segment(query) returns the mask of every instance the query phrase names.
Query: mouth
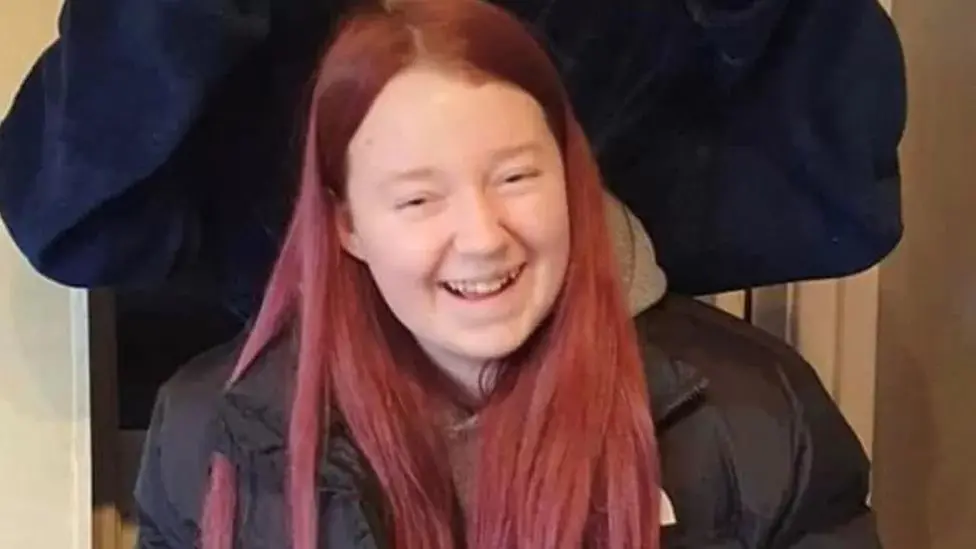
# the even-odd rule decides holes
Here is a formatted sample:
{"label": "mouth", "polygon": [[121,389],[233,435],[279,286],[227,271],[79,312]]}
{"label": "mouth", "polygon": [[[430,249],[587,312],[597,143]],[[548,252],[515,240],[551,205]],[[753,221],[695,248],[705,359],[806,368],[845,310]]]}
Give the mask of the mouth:
{"label": "mouth", "polygon": [[473,279],[449,280],[440,282],[439,286],[455,297],[473,301],[486,299],[500,295],[515,284],[525,269],[525,263],[516,268],[501,274],[483,278]]}

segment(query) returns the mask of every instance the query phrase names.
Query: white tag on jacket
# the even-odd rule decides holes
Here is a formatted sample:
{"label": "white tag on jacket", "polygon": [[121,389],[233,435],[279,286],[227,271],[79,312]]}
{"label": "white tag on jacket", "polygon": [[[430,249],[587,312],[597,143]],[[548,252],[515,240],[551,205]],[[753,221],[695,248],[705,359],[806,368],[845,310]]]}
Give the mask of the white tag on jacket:
{"label": "white tag on jacket", "polygon": [[672,503],[670,499],[663,489],[660,489],[660,526],[669,526],[677,523],[675,512]]}

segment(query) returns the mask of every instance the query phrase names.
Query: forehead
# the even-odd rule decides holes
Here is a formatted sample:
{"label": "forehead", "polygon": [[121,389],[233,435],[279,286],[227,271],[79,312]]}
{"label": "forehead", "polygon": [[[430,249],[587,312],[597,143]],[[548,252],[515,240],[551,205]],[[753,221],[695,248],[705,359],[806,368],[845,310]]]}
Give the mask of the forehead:
{"label": "forehead", "polygon": [[548,144],[552,139],[542,109],[530,95],[515,86],[493,80],[471,80],[460,74],[431,67],[420,66],[407,69],[392,79],[378,96],[350,143],[349,149],[350,175],[388,168],[408,169],[420,166],[442,168],[483,161],[496,151],[522,144]]}

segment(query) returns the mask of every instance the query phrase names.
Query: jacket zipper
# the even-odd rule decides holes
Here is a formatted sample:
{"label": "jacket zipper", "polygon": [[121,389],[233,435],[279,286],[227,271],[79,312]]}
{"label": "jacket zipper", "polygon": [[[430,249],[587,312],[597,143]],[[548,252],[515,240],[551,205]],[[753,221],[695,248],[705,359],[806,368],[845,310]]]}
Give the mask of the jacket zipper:
{"label": "jacket zipper", "polygon": [[659,418],[654,418],[655,423],[659,428],[659,430],[664,428],[676,414],[686,407],[698,401],[704,394],[704,392],[708,385],[708,380],[701,378],[688,387],[683,389],[675,399],[667,405]]}

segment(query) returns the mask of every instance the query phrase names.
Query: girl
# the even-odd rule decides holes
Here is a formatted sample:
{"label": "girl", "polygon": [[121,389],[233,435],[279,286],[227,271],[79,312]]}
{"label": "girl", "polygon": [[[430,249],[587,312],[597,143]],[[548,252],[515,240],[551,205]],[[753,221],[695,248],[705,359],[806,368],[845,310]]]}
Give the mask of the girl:
{"label": "girl", "polygon": [[[618,260],[647,266],[647,257],[613,251],[647,250],[638,239],[621,248],[610,235],[598,170],[554,68],[541,48],[511,15],[478,0],[408,2],[356,12],[342,26],[321,64],[314,88],[301,182],[294,217],[259,314],[244,341],[217,349],[185,368],[160,396],[137,490],[141,519],[140,548],[279,548],[556,549],[587,547],[613,549],[878,547],[865,499],[868,467],[857,441],[804,362],[783,345],[701,305],[668,298],[657,305],[653,279],[620,269]],[[225,390],[216,381],[235,363]]]}

